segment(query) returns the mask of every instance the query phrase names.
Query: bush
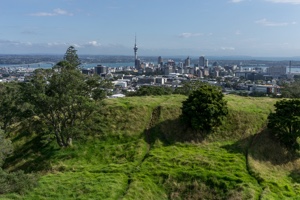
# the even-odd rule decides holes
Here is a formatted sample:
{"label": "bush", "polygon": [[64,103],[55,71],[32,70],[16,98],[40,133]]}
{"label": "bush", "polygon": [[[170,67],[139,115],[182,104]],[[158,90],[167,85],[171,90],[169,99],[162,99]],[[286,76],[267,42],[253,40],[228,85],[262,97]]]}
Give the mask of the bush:
{"label": "bush", "polygon": [[142,86],[135,92],[130,92],[125,95],[128,96],[149,96],[153,95],[154,96],[169,95],[173,93],[173,92],[172,88],[168,87],[156,86]]}
{"label": "bush", "polygon": [[36,177],[34,175],[30,174],[26,174],[22,171],[12,172],[13,173],[8,173],[4,171],[0,168],[0,194],[11,193],[19,193],[21,194],[25,192],[25,190],[27,190],[31,188],[36,185],[37,181]]}
{"label": "bush", "polygon": [[227,102],[222,98],[224,97],[220,89],[214,86],[208,85],[204,85],[195,91],[194,91],[189,95],[187,100],[183,102],[182,109],[182,113],[181,117],[184,122],[189,126],[196,130],[201,130],[208,133],[212,131],[213,128],[218,126],[222,124],[223,119],[228,113]]}
{"label": "bush", "polygon": [[270,113],[268,117],[268,128],[270,128],[271,129],[273,134],[284,144],[288,147],[292,148],[293,149],[299,149],[300,146],[297,140],[300,136],[300,99],[284,100],[286,99],[279,101],[275,104],[275,113]]}
{"label": "bush", "polygon": [[0,128],[0,194],[10,193],[14,193],[14,192],[18,193],[22,193],[26,190],[34,186],[37,182],[37,181],[36,177],[32,174],[26,174],[22,171],[18,171],[10,173],[3,171],[1,167],[4,162],[4,161],[8,155],[12,153],[13,148],[12,147],[11,141],[5,137],[2,130]]}

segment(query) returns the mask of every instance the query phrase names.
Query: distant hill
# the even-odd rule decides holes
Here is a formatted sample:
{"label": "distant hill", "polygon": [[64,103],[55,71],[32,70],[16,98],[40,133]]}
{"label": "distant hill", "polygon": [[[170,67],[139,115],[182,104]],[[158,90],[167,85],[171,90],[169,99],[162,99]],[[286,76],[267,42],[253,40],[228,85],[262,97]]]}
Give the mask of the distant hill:
{"label": "distant hill", "polygon": [[178,118],[181,113],[181,102],[187,97],[178,95],[152,97],[136,97],[112,99],[106,99],[99,112],[98,127],[83,140],[74,141],[74,147],[59,150],[55,143],[47,146],[40,145],[37,135],[30,135],[26,133],[13,137],[15,149],[14,155],[7,160],[6,169],[12,170],[19,169],[40,174],[39,183],[37,187],[23,195],[16,194],[2,195],[0,199],[149,199],[278,199],[296,199],[300,194],[300,160],[296,158],[271,137],[270,133],[265,128],[267,116],[273,110],[276,99],[243,97],[231,95],[225,97],[228,102],[229,110],[229,116],[225,124],[206,138],[182,125]]}

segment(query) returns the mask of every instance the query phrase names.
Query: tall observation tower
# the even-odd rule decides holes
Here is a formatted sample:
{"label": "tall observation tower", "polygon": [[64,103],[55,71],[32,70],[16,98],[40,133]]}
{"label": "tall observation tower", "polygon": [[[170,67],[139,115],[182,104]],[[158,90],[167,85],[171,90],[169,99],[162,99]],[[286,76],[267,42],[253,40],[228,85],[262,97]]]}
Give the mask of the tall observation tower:
{"label": "tall observation tower", "polygon": [[136,42],[136,35],[135,37],[135,44],[133,49],[134,49],[135,60],[139,59],[137,57],[137,52],[138,48]]}
{"label": "tall observation tower", "polygon": [[135,44],[133,50],[134,48],[135,62],[135,68],[138,69],[139,69],[140,65],[140,61],[137,56],[137,52],[138,48],[136,42],[136,35],[135,38]]}

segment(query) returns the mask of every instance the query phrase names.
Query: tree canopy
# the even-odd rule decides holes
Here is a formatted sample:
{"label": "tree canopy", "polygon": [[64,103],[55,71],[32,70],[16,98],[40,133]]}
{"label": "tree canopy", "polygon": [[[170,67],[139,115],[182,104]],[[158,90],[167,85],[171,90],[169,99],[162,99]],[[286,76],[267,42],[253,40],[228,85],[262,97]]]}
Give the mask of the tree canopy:
{"label": "tree canopy", "polygon": [[12,82],[8,83],[0,84],[0,119],[1,129],[6,133],[9,126],[10,125],[15,122],[16,118],[20,115],[22,107],[21,107],[19,103],[20,97],[20,89],[18,84],[14,82]]}
{"label": "tree canopy", "polygon": [[[106,93],[101,86],[108,84],[106,83],[102,84],[99,76],[92,77],[83,75],[78,68],[76,68],[77,60],[76,62],[78,56],[74,55],[71,57],[67,57],[67,59],[58,63],[51,69],[40,69],[36,70],[32,79],[29,83],[24,83],[22,90],[24,100],[32,105],[30,109],[32,117],[44,124],[45,124],[46,130],[42,130],[51,138],[55,138],[59,146],[64,147],[68,146],[72,144],[72,139],[77,137],[82,133],[80,127],[84,126],[85,121],[95,110],[97,100],[100,100],[106,97]],[[65,54],[69,55],[70,47]],[[74,49],[73,53],[76,52]]]}
{"label": "tree canopy", "polygon": [[172,88],[168,87],[156,86],[141,86],[137,91],[133,92],[129,92],[125,95],[128,96],[149,96],[154,95],[152,96],[168,95],[172,94],[173,91]]}
{"label": "tree canopy", "polygon": [[268,128],[271,129],[273,134],[284,144],[288,147],[292,148],[293,149],[299,149],[299,144],[297,140],[300,136],[300,99],[295,99],[287,100],[285,99],[280,101],[276,102],[275,107],[275,111],[274,113],[270,113],[268,117]]}
{"label": "tree canopy", "polygon": [[6,138],[5,137],[4,133],[0,128],[0,170],[2,166],[4,161],[8,155],[12,153],[13,148],[10,140]]}
{"label": "tree canopy", "polygon": [[64,56],[64,60],[70,63],[70,67],[74,67],[74,68],[78,67],[81,63],[81,62],[78,55],[77,54],[77,50],[74,48],[76,47],[70,46],[67,50]]}
{"label": "tree canopy", "polygon": [[182,86],[183,87],[177,87],[174,92],[176,94],[181,94],[189,96],[192,92],[198,89],[204,85],[205,83],[201,81],[197,81],[199,80],[195,81],[188,81],[183,83]]}
{"label": "tree canopy", "polygon": [[289,98],[300,98],[300,81],[297,77],[294,82],[287,84],[287,83],[283,85],[283,88],[281,89],[282,93],[282,97]]}
{"label": "tree canopy", "polygon": [[223,99],[223,95],[220,89],[214,86],[206,84],[198,88],[197,90],[193,91],[183,103],[182,106],[182,113],[181,117],[184,122],[189,126],[196,130],[199,130],[208,133],[212,131],[214,127],[220,126],[224,118],[228,113],[227,102]]}

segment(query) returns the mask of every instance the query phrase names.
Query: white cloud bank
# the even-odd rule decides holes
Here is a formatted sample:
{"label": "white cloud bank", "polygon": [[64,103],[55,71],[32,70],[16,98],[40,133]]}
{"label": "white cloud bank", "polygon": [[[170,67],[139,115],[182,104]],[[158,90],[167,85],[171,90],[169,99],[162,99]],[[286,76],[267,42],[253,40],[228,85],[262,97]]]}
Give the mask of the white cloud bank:
{"label": "white cloud bank", "polygon": [[61,15],[68,16],[73,16],[73,14],[69,12],[59,8],[55,9],[51,12],[40,12],[29,14],[31,16],[46,17],[57,16]]}
{"label": "white cloud bank", "polygon": [[300,4],[300,0],[267,0],[265,1],[276,3],[281,3],[296,4]]}
{"label": "white cloud bank", "polygon": [[220,49],[224,51],[234,51],[236,49],[233,47],[221,47]]}
{"label": "white cloud bank", "polygon": [[255,23],[265,26],[274,26],[272,27],[281,26],[285,26],[297,24],[296,22],[274,22],[270,21],[265,18],[255,21]]}
{"label": "white cloud bank", "polygon": [[233,3],[239,3],[245,0],[231,0],[228,2]]}
{"label": "white cloud bank", "polygon": [[184,38],[198,37],[204,35],[200,33],[190,33],[184,32],[186,33],[181,33],[179,36],[179,37]]}

